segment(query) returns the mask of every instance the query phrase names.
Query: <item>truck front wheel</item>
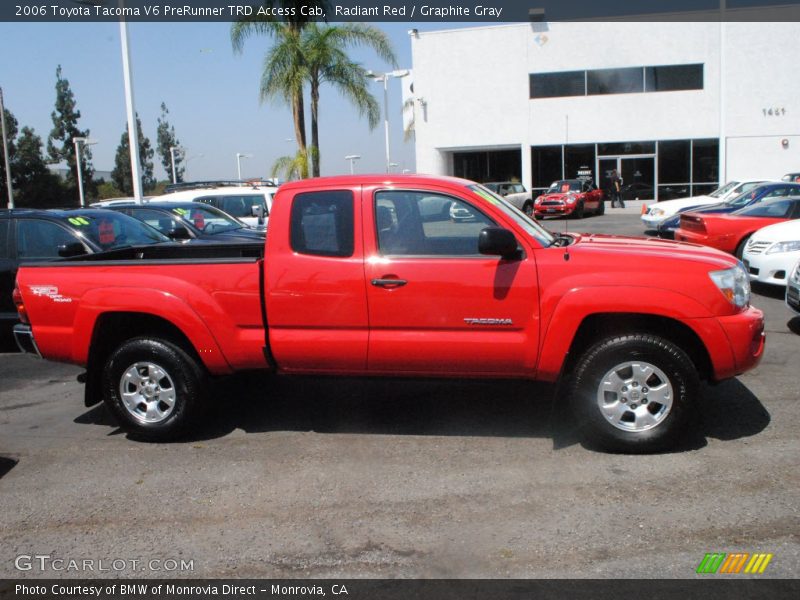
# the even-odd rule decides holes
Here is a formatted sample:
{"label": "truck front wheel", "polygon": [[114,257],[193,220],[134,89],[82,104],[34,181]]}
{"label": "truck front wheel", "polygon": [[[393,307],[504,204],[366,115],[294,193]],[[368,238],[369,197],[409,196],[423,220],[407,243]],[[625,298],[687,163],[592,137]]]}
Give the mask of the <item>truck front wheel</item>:
{"label": "truck front wheel", "polygon": [[152,441],[164,441],[176,438],[186,431],[189,424],[199,416],[203,405],[206,378],[204,370],[195,359],[179,346],[170,341],[157,338],[140,337],[125,341],[107,359],[103,373],[103,396],[105,403],[118,420],[123,429],[138,437]]}
{"label": "truck front wheel", "polygon": [[630,334],[605,339],[591,346],[579,359],[569,386],[572,405],[585,438],[592,444],[606,450],[628,452],[649,452],[662,450],[673,446],[687,430],[690,405],[697,393],[699,382],[698,374],[690,358],[684,351],[669,340],[651,334]]}

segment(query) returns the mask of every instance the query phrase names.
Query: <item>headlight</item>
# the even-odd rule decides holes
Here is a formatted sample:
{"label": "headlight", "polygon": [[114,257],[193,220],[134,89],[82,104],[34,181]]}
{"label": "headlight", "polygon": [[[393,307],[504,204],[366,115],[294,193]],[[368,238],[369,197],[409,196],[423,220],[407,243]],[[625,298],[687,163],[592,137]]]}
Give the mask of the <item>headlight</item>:
{"label": "headlight", "polygon": [[663,209],[655,207],[650,209],[650,215],[653,216],[660,216],[664,214],[664,210]]}
{"label": "headlight", "polygon": [[576,201],[576,197],[572,195],[568,195],[570,196],[567,196],[566,201],[568,204],[574,204]]}
{"label": "headlight", "polygon": [[745,308],[749,303],[751,290],[748,276],[742,264],[737,262],[737,265],[728,269],[709,272],[709,276],[728,301],[739,308]]}
{"label": "headlight", "polygon": [[766,252],[766,254],[783,253],[789,252],[800,251],[800,240],[796,240],[790,241],[779,242],[772,245]]}

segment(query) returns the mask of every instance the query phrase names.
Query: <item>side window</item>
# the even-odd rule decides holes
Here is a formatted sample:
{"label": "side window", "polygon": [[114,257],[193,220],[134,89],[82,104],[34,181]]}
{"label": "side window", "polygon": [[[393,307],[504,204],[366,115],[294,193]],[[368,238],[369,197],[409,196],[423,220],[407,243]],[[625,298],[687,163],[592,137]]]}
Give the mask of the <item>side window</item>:
{"label": "side window", "polygon": [[375,194],[375,210],[378,250],[384,255],[451,256],[480,256],[478,249],[478,236],[483,228],[494,225],[492,221],[473,206],[457,198],[424,192],[398,191],[380,191]]}
{"label": "side window", "polygon": [[324,256],[348,257],[352,255],[354,250],[354,201],[352,191],[321,191],[297,194],[294,199],[291,211],[290,240],[292,249],[299,253]]}
{"label": "side window", "polygon": [[157,229],[164,234],[168,234],[175,226],[182,225],[178,221],[178,217],[172,218],[168,213],[157,210],[147,209],[139,209],[130,211],[130,215]]}
{"label": "side window", "polygon": [[21,260],[26,259],[59,259],[58,246],[81,241],[75,235],[59,225],[51,221],[23,219],[18,221],[17,228],[17,258]]}
{"label": "side window", "polygon": [[0,219],[0,259],[9,258],[9,250],[8,245],[9,233],[9,225],[11,221],[10,219]]}

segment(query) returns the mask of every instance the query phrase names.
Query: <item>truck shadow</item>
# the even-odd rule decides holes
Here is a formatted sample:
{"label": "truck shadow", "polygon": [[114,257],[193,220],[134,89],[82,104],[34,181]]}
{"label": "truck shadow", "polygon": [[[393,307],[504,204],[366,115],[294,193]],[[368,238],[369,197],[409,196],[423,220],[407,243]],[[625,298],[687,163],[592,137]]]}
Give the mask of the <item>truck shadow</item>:
{"label": "truck shadow", "polygon": [[[575,423],[564,400],[554,397],[554,385],[519,381],[364,379],[313,377],[277,377],[260,374],[243,374],[216,382],[212,389],[212,408],[207,416],[183,442],[205,441],[225,436],[238,429],[252,434],[279,431],[312,431],[325,434],[347,433],[381,435],[478,436],[552,438],[554,451],[581,443]],[[715,386],[704,386],[692,433],[671,452],[680,452],[702,448],[710,438],[728,441],[757,435],[770,423],[770,415],[759,400],[737,378]],[[98,405],[74,420],[78,423],[115,427],[108,435],[123,434],[103,405]]]}
{"label": "truck shadow", "polygon": [[[477,381],[378,379],[351,379],[308,377],[270,377],[258,374],[246,374],[217,383],[214,393],[219,400],[205,425],[195,432],[194,440],[217,438],[239,428],[249,433],[276,431],[313,431],[321,433],[353,433],[407,435],[527,437],[551,437],[556,450],[579,443],[578,431],[564,398],[554,397],[556,391],[552,385],[519,381]],[[709,439],[732,440],[756,435],[770,423],[770,415],[759,400],[739,380],[733,379],[716,386],[705,386],[693,432],[675,451],[703,448]]]}

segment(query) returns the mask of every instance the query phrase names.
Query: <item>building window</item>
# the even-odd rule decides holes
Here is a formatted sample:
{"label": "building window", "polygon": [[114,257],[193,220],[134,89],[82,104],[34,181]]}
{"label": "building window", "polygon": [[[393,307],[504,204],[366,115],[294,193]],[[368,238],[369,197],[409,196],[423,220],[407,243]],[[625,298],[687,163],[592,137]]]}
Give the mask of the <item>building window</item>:
{"label": "building window", "polygon": [[655,153],[655,142],[640,141],[634,142],[599,143],[597,149],[599,156],[614,155],[645,154],[651,154]]}
{"label": "building window", "polygon": [[546,98],[572,96],[582,96],[586,95],[585,76],[585,71],[542,73],[530,75],[530,98]]}
{"label": "building window", "polygon": [[643,75],[642,67],[633,67],[631,68],[626,68],[591,70],[587,71],[587,95],[593,95],[636,93],[640,93],[644,91]]}
{"label": "building window", "polygon": [[719,150],[719,141],[715,139],[692,140],[692,181],[695,185],[692,191],[693,195],[697,195],[696,189],[707,189],[705,188],[697,188],[697,184],[715,184],[718,180]]}
{"label": "building window", "polygon": [[453,156],[453,171],[455,176],[479,182],[516,181],[521,181],[521,150],[500,150],[498,151],[489,151],[455,152]]}
{"label": "building window", "polygon": [[571,179],[579,177],[579,170],[588,168],[593,171],[595,164],[595,144],[574,144],[572,145],[566,145],[564,149],[564,178]]}
{"label": "building window", "polygon": [[530,92],[530,99],[576,96],[674,91],[683,90],[703,90],[704,64],[688,64],[681,65],[643,66],[529,74]]}
{"label": "building window", "polygon": [[645,67],[645,92],[656,92],[686,90],[699,90],[703,89],[703,64],[692,64],[688,65],[676,65]]}
{"label": "building window", "polygon": [[532,147],[532,188],[535,190],[546,190],[552,182],[562,178],[562,146],[558,145],[546,146]]}

